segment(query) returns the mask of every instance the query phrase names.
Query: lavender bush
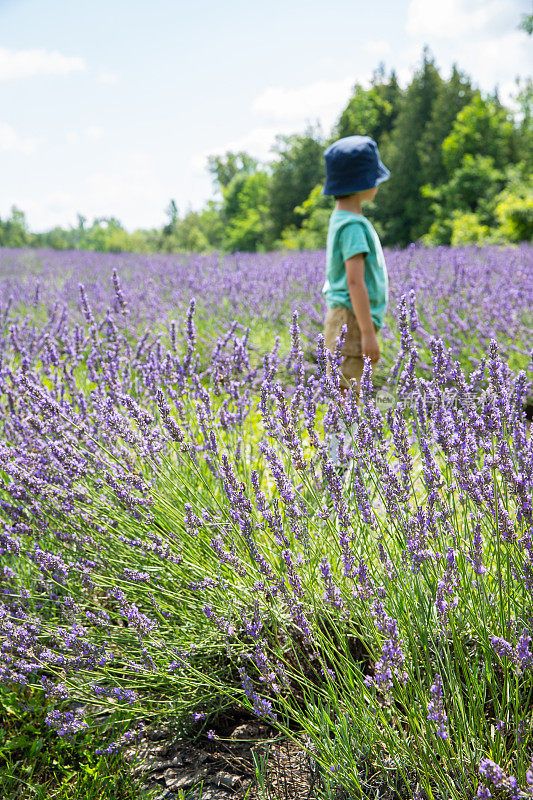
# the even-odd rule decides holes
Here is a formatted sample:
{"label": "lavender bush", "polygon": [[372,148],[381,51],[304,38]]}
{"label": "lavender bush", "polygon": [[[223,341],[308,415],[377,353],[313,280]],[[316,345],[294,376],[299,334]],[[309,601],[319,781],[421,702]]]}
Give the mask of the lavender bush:
{"label": "lavender bush", "polygon": [[[369,797],[376,776],[407,798],[531,797],[532,718],[533,450],[523,409],[529,376],[508,363],[526,363],[529,247],[514,250],[422,251],[388,255],[393,278],[405,292],[389,322],[388,404],[374,397],[368,364],[360,404],[339,394],[338,357],[327,354],[307,315],[294,315],[287,328],[289,342],[258,353],[261,325],[282,326],[291,303],[311,302],[317,326],[321,301],[314,284],[312,299],[301,288],[319,276],[319,255],[238,257],[238,262],[143,260],[154,286],[143,295],[141,258],[93,260],[91,254],[38,254],[33,264],[21,253],[4,253],[11,304],[4,298],[0,347],[0,495],[1,679],[9,685],[43,687],[50,704],[48,723],[64,736],[94,724],[102,707],[133,723],[130,735],[153,718],[171,716],[190,726],[212,725],[204,715],[235,701],[305,742],[320,768],[324,797],[342,788],[352,797]],[[459,324],[467,312],[469,321],[482,314],[471,354],[459,350],[471,332]],[[330,433],[349,430],[333,464],[327,446]],[[192,285],[197,297],[178,326],[171,321],[188,300]],[[456,283],[443,300],[436,297],[455,269]],[[313,368],[304,362],[312,337],[315,341]],[[448,301],[448,326],[437,317]],[[233,311],[239,322],[220,332]],[[264,287],[268,265],[273,285]]]}

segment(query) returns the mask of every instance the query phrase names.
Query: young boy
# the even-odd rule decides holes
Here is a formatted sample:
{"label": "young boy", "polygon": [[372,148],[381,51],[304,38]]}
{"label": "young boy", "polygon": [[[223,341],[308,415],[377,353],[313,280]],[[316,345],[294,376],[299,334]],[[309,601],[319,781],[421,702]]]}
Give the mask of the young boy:
{"label": "young boy", "polygon": [[327,310],[325,322],[325,347],[333,352],[343,326],[347,325],[341,369],[346,388],[355,380],[358,390],[364,365],[363,356],[368,356],[374,364],[379,360],[380,354],[377,332],[382,326],[388,302],[388,275],[380,242],[374,227],[362,213],[362,204],[374,199],[380,183],[388,179],[391,173],[381,162],[376,142],[368,136],[355,135],[339,139],[325,150],[326,179],[323,194],[335,196],[336,204],[330,218],[327,241],[326,276],[323,292],[326,296]]}

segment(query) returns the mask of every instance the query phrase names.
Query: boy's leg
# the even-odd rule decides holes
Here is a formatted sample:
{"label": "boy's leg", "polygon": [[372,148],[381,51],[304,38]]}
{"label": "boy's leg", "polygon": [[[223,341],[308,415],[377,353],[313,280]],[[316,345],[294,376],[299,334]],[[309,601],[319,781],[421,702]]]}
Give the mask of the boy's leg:
{"label": "boy's leg", "polygon": [[[343,326],[349,327],[349,309],[344,306],[337,306],[332,308],[327,309],[324,326],[324,344],[326,349],[333,353],[336,346],[336,340],[340,337]],[[346,340],[348,336],[348,331],[347,331],[343,348],[343,355],[346,355]]]}
{"label": "boy's leg", "polygon": [[355,384],[355,388],[359,399],[361,380],[364,367],[364,361],[362,357],[346,356],[343,360],[341,367],[342,374],[348,386]]}
{"label": "boy's leg", "polygon": [[[358,397],[364,364],[361,347],[361,334],[355,316],[351,310],[343,306],[328,309],[326,316],[324,333],[325,347],[333,353],[335,349],[337,339],[340,335],[344,324],[347,328],[342,352],[343,358],[341,365],[341,371],[344,384],[342,390],[343,396],[350,386],[354,382]],[[340,447],[344,448],[353,433],[342,423],[339,433],[330,435],[328,446],[329,456],[333,464],[338,465],[343,469],[347,467],[347,464],[341,464]]]}
{"label": "boy's leg", "polygon": [[341,366],[341,372],[344,379],[344,391],[346,391],[352,382],[356,381],[358,392],[364,364],[362,356],[361,341],[361,333],[355,316],[351,310],[344,306],[337,306],[327,310],[325,321],[324,334],[325,346],[330,352],[334,352],[337,340],[341,333],[343,326],[346,325],[346,333],[342,351],[343,359]]}

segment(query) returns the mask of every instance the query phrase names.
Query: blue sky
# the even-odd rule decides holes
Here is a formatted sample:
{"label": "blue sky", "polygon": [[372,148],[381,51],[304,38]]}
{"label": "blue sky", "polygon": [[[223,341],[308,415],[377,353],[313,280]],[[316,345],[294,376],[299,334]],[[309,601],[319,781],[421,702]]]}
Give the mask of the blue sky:
{"label": "blue sky", "polygon": [[163,224],[169,198],[174,197],[182,214],[213,196],[212,183],[206,169],[206,155],[240,148],[266,160],[276,134],[302,131],[308,121],[319,121],[328,133],[349,96],[354,82],[366,83],[380,61],[396,69],[404,84],[418,63],[423,45],[428,44],[444,74],[455,60],[484,90],[499,85],[503,97],[511,95],[515,76],[531,74],[531,39],[516,28],[523,13],[532,13],[529,0],[350,0],[239,0],[92,0],[91,4],[80,0],[0,0],[0,216],[5,216],[14,203],[25,211],[32,230],[75,223],[77,211],[89,217],[114,214],[130,229]]}

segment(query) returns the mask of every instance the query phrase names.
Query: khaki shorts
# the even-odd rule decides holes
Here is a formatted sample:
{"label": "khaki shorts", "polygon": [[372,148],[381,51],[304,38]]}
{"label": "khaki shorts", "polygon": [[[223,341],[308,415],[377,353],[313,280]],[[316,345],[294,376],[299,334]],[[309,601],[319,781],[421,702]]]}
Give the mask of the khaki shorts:
{"label": "khaki shorts", "polygon": [[362,355],[361,340],[361,333],[354,313],[344,305],[327,309],[324,329],[325,347],[333,353],[336,345],[336,339],[340,336],[343,325],[347,326],[344,344],[342,349],[343,359],[341,365],[341,371],[347,386],[354,380],[359,386],[364,364]]}

